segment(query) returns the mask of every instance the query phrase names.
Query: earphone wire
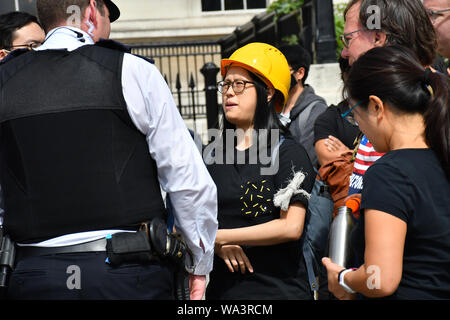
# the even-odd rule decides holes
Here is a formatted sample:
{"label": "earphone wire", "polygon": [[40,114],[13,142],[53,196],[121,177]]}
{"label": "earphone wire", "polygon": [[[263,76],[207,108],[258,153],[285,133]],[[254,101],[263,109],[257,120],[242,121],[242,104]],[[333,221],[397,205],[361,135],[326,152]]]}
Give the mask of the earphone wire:
{"label": "earphone wire", "polygon": [[73,32],[77,35],[77,38],[79,41],[84,43],[85,41],[84,37],[82,33],[65,26],[62,26],[57,28],[49,35],[48,35],[42,44],[43,44],[57,31],[61,29],[67,29]]}

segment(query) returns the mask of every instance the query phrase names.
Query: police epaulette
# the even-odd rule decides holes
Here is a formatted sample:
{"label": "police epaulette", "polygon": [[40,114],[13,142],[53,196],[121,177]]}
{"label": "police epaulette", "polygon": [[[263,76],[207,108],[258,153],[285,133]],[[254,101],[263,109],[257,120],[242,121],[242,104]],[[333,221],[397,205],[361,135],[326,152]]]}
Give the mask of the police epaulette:
{"label": "police epaulette", "polygon": [[137,54],[133,54],[131,51],[131,47],[116,41],[108,39],[108,40],[104,39],[100,39],[95,45],[100,47],[107,48],[115,50],[118,50],[123,52],[132,54],[135,56],[145,60],[146,61],[152,64],[155,64],[155,61],[153,59],[143,56]]}
{"label": "police epaulette", "polygon": [[99,41],[95,43],[95,46],[111,49],[121,51],[127,53],[131,53],[131,47],[116,41],[108,39],[100,39]]}

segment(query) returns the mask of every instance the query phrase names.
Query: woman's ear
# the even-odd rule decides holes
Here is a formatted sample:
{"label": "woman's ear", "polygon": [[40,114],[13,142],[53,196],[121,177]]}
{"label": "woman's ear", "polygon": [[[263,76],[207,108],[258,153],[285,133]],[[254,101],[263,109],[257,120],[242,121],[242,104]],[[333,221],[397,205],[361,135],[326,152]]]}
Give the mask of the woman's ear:
{"label": "woman's ear", "polygon": [[275,93],[275,89],[273,87],[269,87],[267,90],[267,96],[268,94],[267,101],[268,102],[270,102],[272,99]]}
{"label": "woman's ear", "polygon": [[375,115],[379,120],[384,116],[385,108],[385,104],[379,97],[372,95],[370,96],[369,97],[369,101],[368,110],[370,114]]}

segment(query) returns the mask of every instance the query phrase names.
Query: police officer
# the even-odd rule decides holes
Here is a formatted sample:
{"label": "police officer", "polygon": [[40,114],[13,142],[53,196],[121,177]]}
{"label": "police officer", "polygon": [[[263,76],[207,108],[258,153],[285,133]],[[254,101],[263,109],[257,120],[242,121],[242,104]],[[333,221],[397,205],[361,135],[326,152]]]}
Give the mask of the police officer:
{"label": "police officer", "polygon": [[44,44],[35,51],[23,53],[4,63],[1,69],[1,93],[3,102],[0,107],[1,140],[0,145],[2,157],[1,182],[5,207],[4,220],[5,229],[17,244],[18,259],[9,284],[8,297],[12,299],[171,299],[173,295],[173,267],[163,259],[141,262],[131,261],[116,265],[107,264],[106,239],[128,232],[137,234],[143,222],[166,217],[160,187],[171,196],[177,230],[181,232],[194,257],[194,268],[191,275],[191,299],[202,298],[206,282],[205,275],[211,272],[217,220],[216,188],[175,105],[170,90],[155,66],[143,59],[125,52],[120,45],[101,40],[109,38],[110,22],[117,20],[121,12],[111,0],[73,0],[69,8],[60,0],[37,0],[37,7],[40,20],[47,34]]}

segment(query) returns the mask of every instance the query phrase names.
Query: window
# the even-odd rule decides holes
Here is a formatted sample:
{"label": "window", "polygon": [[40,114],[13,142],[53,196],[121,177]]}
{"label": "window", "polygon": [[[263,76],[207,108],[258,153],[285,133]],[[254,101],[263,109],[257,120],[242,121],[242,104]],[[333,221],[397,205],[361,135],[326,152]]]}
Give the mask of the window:
{"label": "window", "polygon": [[247,9],[253,9],[262,8],[266,8],[267,5],[266,0],[247,0]]}
{"label": "window", "polygon": [[239,10],[254,9],[267,8],[267,0],[202,0],[202,12],[216,11]]}
{"label": "window", "polygon": [[31,14],[33,15],[37,15],[36,6],[36,0],[1,0],[0,7],[0,14],[4,14],[9,12],[16,11],[26,12]]}
{"label": "window", "polygon": [[238,0],[225,0],[225,10],[240,10],[244,9],[244,2],[246,1]]}
{"label": "window", "polygon": [[202,11],[220,11],[222,10],[221,5],[221,1],[219,0],[202,0]]}

